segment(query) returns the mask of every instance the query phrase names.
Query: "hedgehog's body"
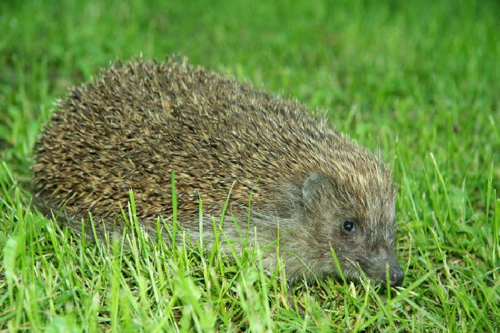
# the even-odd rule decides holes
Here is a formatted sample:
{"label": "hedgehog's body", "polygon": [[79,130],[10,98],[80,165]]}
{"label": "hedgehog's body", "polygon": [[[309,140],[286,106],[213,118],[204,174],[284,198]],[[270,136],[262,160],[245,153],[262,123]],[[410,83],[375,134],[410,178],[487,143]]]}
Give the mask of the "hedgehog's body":
{"label": "hedgehog's body", "polygon": [[[172,213],[171,175],[175,170],[178,218],[185,231],[199,238],[199,197],[203,200],[205,225],[203,237],[209,245],[213,241],[210,217],[218,217],[230,192],[230,213],[246,223],[250,204],[250,233],[263,246],[276,240],[278,224],[280,232],[280,251],[289,277],[296,278],[302,275],[321,275],[337,272],[331,252],[334,248],[346,276],[358,276],[356,263],[371,277],[384,281],[386,261],[394,272],[394,283],[399,283],[403,276],[393,253],[394,191],[390,176],[373,155],[337,133],[307,113],[303,105],[274,97],[231,79],[169,59],[160,65],[153,62],[131,62],[124,65],[117,63],[91,83],[72,91],[41,136],[34,165],[36,198],[42,206],[57,209],[64,205],[66,216],[77,221],[91,213],[98,227],[106,224],[109,231],[115,226],[121,207],[129,201],[129,189],[133,189],[139,219],[145,228],[155,230],[157,217],[169,218]],[[224,223],[224,233],[233,239],[240,236],[231,218]],[[268,251],[265,262],[268,269],[275,266],[275,251]]]}

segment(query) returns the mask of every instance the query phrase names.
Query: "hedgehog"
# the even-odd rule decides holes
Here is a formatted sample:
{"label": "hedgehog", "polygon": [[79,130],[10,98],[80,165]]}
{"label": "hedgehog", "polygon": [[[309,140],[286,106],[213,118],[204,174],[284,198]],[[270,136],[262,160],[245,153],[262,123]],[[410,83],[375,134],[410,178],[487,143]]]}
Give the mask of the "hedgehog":
{"label": "hedgehog", "polygon": [[[187,60],[169,56],[165,61],[134,59],[124,63],[116,60],[89,83],[69,89],[68,96],[59,102],[36,144],[34,170],[34,200],[45,213],[64,210],[63,223],[76,230],[92,216],[96,230],[123,230],[120,207],[127,207],[132,189],[141,227],[155,234],[158,218],[171,221],[173,213],[172,174],[175,173],[176,218],[184,232],[193,239],[201,239],[209,249],[215,242],[212,220],[220,218],[223,209],[228,209],[221,222],[225,241],[219,239],[221,251],[241,250],[250,238],[261,247],[270,249],[263,254],[263,267],[270,272],[280,261],[289,281],[335,276],[357,281],[362,275],[381,283],[389,281],[391,286],[401,285],[404,276],[395,252],[395,205],[396,195],[391,173],[379,158],[341,133],[328,127],[325,119],[307,111],[306,106],[295,100],[277,97],[228,76],[190,65]],[[200,218],[200,200],[204,206]]]}

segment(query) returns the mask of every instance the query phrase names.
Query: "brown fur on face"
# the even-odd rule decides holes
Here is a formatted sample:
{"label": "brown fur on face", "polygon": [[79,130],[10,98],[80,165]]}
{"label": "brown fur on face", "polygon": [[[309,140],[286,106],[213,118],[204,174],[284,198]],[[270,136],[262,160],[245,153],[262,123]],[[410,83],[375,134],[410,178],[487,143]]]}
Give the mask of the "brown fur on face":
{"label": "brown fur on face", "polygon": [[[210,216],[218,216],[231,188],[231,212],[242,221],[246,221],[249,197],[252,193],[250,228],[252,235],[262,246],[276,241],[279,229],[281,254],[285,260],[285,267],[289,279],[338,273],[330,250],[335,250],[346,277],[359,277],[358,264],[370,278],[385,280],[387,263],[397,274],[394,285],[400,282],[402,274],[393,251],[395,195],[390,174],[373,155],[344,136],[328,128],[325,123],[306,112],[305,106],[295,101],[278,98],[202,68],[194,68],[173,58],[159,64],[153,61],[132,61],[123,65],[118,61],[90,83],[73,89],[54,113],[50,123],[43,131],[36,147],[35,180],[35,197],[42,207],[53,208],[64,206],[68,221],[78,221],[90,212],[100,226],[114,227],[120,206],[125,206],[129,198],[129,189],[133,188],[140,222],[148,229],[153,229],[157,216],[167,218],[172,215],[171,196],[171,173],[175,171],[179,220],[192,237],[199,237],[199,195],[203,200],[204,212],[207,223],[203,237],[208,245],[213,241]],[[357,228],[354,234],[348,235],[341,230],[345,220],[355,221]],[[266,268],[271,269],[276,265],[275,251],[270,250],[265,259]],[[229,222],[224,226],[227,237],[239,237],[233,223]]]}

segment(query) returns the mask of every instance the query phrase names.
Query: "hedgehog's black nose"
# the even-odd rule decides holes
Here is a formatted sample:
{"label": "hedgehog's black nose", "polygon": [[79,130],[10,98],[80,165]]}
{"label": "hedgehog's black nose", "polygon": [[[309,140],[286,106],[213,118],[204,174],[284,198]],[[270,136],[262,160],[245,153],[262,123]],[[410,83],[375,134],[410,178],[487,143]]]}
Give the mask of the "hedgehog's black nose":
{"label": "hedgehog's black nose", "polygon": [[404,277],[404,273],[402,269],[398,266],[399,267],[394,267],[390,268],[389,273],[390,283],[391,287],[399,286],[402,284]]}

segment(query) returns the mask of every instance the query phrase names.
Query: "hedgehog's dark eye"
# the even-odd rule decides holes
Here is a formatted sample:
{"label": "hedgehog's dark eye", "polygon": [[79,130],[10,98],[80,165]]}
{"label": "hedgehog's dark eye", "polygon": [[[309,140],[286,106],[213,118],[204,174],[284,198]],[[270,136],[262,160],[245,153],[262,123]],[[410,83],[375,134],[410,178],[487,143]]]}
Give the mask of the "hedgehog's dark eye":
{"label": "hedgehog's dark eye", "polygon": [[356,232],[356,221],[352,220],[345,220],[344,222],[343,220],[342,228],[345,233],[352,234]]}

